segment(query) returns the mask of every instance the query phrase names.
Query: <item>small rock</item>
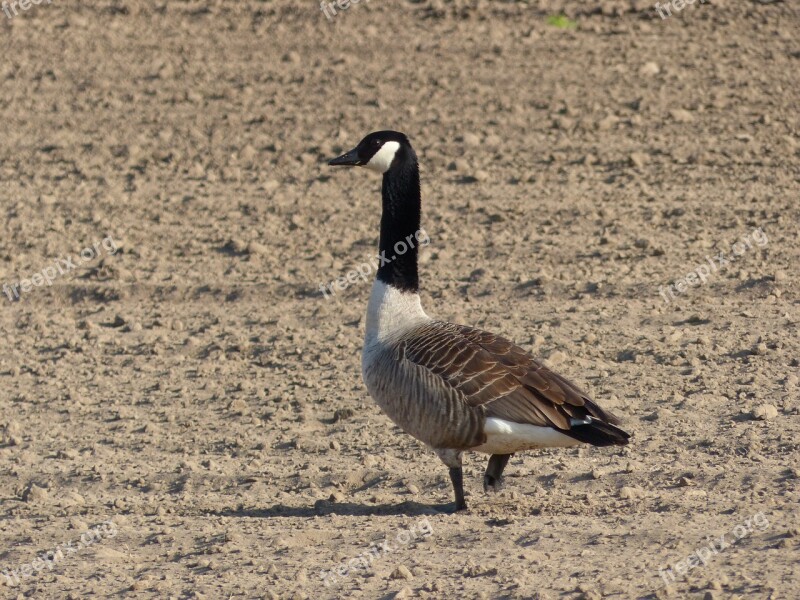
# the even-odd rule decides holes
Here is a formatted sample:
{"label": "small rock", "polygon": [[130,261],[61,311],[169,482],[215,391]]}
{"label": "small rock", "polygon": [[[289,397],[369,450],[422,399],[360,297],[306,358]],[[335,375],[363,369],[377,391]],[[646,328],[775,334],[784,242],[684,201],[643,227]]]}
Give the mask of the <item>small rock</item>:
{"label": "small rock", "polygon": [[462,158],[457,158],[448,165],[448,170],[461,172],[463,173],[469,170],[470,168],[469,162]]}
{"label": "small rock", "polygon": [[631,500],[640,498],[645,494],[642,490],[638,488],[630,486],[624,486],[618,491],[618,496],[622,499],[627,499]]}
{"label": "small rock", "polygon": [[651,61],[646,63],[639,68],[639,74],[643,76],[652,76],[656,75],[660,72],[660,68],[657,63]]}
{"label": "small rock", "polygon": [[226,244],[226,248],[230,248],[234,252],[238,254],[243,254],[247,252],[248,244],[243,240],[239,238],[233,238]]}
{"label": "small rock", "polygon": [[770,404],[762,404],[754,408],[752,412],[752,417],[757,420],[770,420],[776,418],[778,415],[778,410],[774,405]]}
{"label": "small rock", "polygon": [[258,153],[256,149],[250,144],[246,144],[240,151],[239,154],[240,158],[245,161],[249,162],[253,160],[257,157]]}
{"label": "small rock", "polygon": [[352,418],[355,414],[354,410],[349,408],[345,408],[343,409],[337,409],[334,414],[333,419],[334,423]]}
{"label": "small rock", "polygon": [[49,492],[46,488],[40,487],[35,484],[31,484],[23,493],[22,498],[24,502],[42,502],[47,500],[49,496]]}
{"label": "small rock", "polygon": [[260,243],[256,242],[250,242],[247,246],[247,250],[248,254],[253,255],[265,255],[269,253],[268,247]]}
{"label": "small rock", "polygon": [[245,414],[249,412],[249,407],[246,401],[240,398],[238,398],[231,401],[228,406],[228,410],[235,413],[241,414]]}
{"label": "small rock", "polygon": [[463,143],[467,146],[471,146],[476,147],[481,145],[481,141],[480,137],[473,133],[465,133],[463,136]]}
{"label": "small rock", "polygon": [[406,566],[401,564],[392,572],[391,577],[393,579],[401,579],[410,580],[414,578],[411,572]]}
{"label": "small rock", "polygon": [[645,166],[649,161],[649,157],[647,154],[639,152],[633,152],[629,157],[629,161],[631,165],[637,168],[641,168]]}
{"label": "small rock", "polygon": [[614,115],[609,115],[597,122],[597,129],[602,130],[607,130],[611,129],[619,122],[619,118]]}
{"label": "small rock", "polygon": [[676,121],[680,123],[685,123],[692,122],[694,119],[692,113],[684,109],[672,109],[669,114]]}
{"label": "small rock", "polygon": [[68,492],[62,499],[62,504],[65,506],[80,506],[85,505],[86,502],[83,496],[75,492]]}

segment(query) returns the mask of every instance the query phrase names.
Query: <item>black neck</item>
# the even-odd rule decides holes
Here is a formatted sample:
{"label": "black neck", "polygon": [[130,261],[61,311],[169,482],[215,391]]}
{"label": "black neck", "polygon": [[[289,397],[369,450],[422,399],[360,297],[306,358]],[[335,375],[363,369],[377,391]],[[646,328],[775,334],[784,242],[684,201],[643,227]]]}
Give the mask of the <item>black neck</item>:
{"label": "black neck", "polygon": [[382,191],[382,213],[379,248],[383,257],[390,262],[379,263],[377,279],[400,290],[417,293],[419,288],[418,271],[418,248],[420,234],[421,200],[418,162],[412,152],[406,159],[393,165],[383,176]]}

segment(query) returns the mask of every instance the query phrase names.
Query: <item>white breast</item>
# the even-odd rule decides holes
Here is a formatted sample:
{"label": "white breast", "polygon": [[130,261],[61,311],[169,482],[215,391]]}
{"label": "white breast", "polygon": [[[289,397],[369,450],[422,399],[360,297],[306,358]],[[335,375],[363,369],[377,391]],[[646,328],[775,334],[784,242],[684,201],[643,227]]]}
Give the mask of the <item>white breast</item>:
{"label": "white breast", "polygon": [[486,420],[484,431],[488,439],[480,446],[471,448],[470,450],[492,454],[507,454],[536,448],[565,447],[581,444],[580,442],[551,428],[511,422],[501,419],[491,417]]}
{"label": "white breast", "polygon": [[409,330],[430,320],[421,305],[419,294],[401,291],[376,279],[372,288],[367,311],[365,345],[375,342],[384,342],[401,335]]}

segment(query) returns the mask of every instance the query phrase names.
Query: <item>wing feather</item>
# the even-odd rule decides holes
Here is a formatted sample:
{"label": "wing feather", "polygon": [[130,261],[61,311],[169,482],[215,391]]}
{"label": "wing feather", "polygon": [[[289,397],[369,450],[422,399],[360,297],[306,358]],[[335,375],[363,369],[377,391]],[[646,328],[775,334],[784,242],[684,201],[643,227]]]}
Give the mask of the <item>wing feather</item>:
{"label": "wing feather", "polygon": [[618,419],[598,406],[583,390],[565,378],[553,372],[521,348],[503,337],[474,328],[436,321],[432,321],[413,331],[403,339],[403,354],[406,359],[426,369],[463,395],[463,400],[471,407],[482,407],[489,416],[520,423],[554,427],[567,433],[580,422],[589,417],[611,424],[618,423]]}

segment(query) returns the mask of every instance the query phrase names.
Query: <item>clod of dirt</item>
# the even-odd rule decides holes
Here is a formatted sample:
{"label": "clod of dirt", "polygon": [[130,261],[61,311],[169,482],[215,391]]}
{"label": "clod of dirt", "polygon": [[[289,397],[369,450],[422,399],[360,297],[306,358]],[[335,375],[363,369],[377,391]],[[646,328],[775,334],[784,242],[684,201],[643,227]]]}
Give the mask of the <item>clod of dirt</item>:
{"label": "clod of dirt", "polygon": [[393,579],[402,579],[409,580],[413,579],[413,575],[409,569],[404,565],[401,564],[392,572],[391,577]]}
{"label": "clod of dirt", "polygon": [[778,415],[778,410],[774,405],[770,404],[761,404],[753,409],[752,413],[752,417],[757,420],[770,420],[776,418]]}
{"label": "clod of dirt", "polygon": [[31,484],[23,493],[22,498],[23,502],[45,502],[49,497],[49,493],[46,488],[40,487],[35,484]]}

